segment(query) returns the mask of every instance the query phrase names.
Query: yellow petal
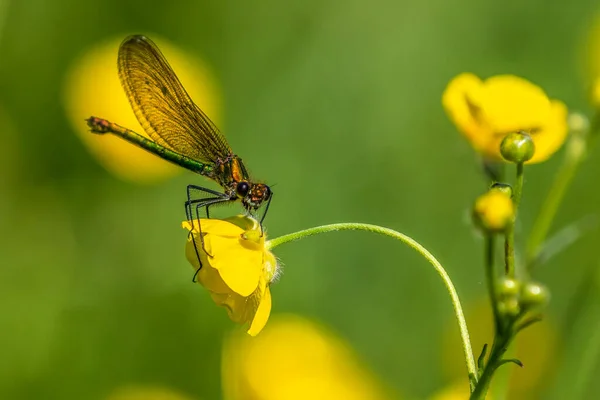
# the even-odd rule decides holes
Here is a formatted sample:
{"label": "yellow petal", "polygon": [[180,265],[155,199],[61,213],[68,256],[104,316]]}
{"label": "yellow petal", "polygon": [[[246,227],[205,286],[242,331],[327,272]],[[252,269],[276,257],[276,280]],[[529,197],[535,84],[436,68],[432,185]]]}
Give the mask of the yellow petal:
{"label": "yellow petal", "polygon": [[223,280],[234,292],[246,297],[253,293],[257,288],[263,267],[262,262],[262,251],[245,247],[242,245],[243,239],[239,239],[235,240],[222,238],[218,236],[210,236],[211,242],[211,253],[213,257],[207,260],[213,268],[218,269]]}
{"label": "yellow petal", "polygon": [[[225,220],[215,219],[203,219],[197,220],[198,219],[193,220],[193,228],[196,233],[202,232],[202,234],[211,234],[226,237],[234,238],[238,237],[244,233],[244,230],[238,226]],[[181,226],[185,229],[192,230],[192,223],[188,221],[183,221]]]}
{"label": "yellow petal", "polygon": [[198,273],[196,277],[197,281],[208,290],[212,293],[223,294],[231,294],[232,292],[228,285],[225,283],[220,274],[219,271],[213,268],[207,263],[203,263],[203,266]]}
{"label": "yellow petal", "polygon": [[211,292],[210,294],[212,299],[216,305],[226,308],[229,317],[233,322],[241,324],[247,323],[249,319],[248,314],[248,310],[246,306],[248,302],[248,299],[230,291],[227,293],[217,293]]}
{"label": "yellow petal", "polygon": [[259,306],[261,298],[261,293],[258,288],[251,296],[245,297],[231,291],[227,293],[211,293],[211,297],[218,306],[226,307],[229,317],[234,323],[245,324],[251,323]]}
{"label": "yellow petal", "polygon": [[477,94],[483,83],[478,77],[470,73],[463,73],[453,79],[448,85],[442,96],[442,103],[448,115],[461,132],[471,140],[477,136],[482,128],[478,119],[477,110],[481,107],[477,98]]}
{"label": "yellow petal", "polygon": [[[206,253],[201,250],[201,244],[198,236],[194,236],[195,244],[191,237],[188,237],[186,244],[185,254],[188,261],[192,266],[194,271],[197,271],[200,267],[200,262],[202,262],[202,267],[198,272],[196,276],[197,282],[212,292],[221,293],[229,293],[230,289],[225,283],[217,270],[211,267],[207,259]],[[205,244],[210,247],[210,241],[206,239]],[[198,249],[198,253],[196,253],[195,249],[196,245]],[[198,256],[200,254],[200,261],[199,263]]]}
{"label": "yellow petal", "polygon": [[532,138],[535,144],[535,152],[533,158],[527,162],[528,164],[541,162],[546,160],[559,149],[565,141],[568,133],[568,127],[567,123],[568,111],[566,105],[559,101],[555,100],[551,102],[551,114],[547,124],[543,127],[541,131],[532,134]]}
{"label": "yellow petal", "polygon": [[511,75],[498,75],[485,80],[482,95],[482,106],[486,121],[495,133],[508,133],[520,130],[529,130],[533,128],[539,128],[548,122],[551,112],[550,101],[543,90],[536,85],[522,78]]}
{"label": "yellow petal", "polygon": [[239,227],[244,231],[253,230],[260,230],[260,226],[259,222],[255,219],[249,216],[245,215],[236,215],[236,216],[225,218],[224,220],[229,222]]}
{"label": "yellow petal", "polygon": [[271,296],[269,287],[266,288],[259,302],[258,307],[253,318],[249,329],[247,333],[252,336],[256,336],[263,329],[267,322],[269,318],[271,309]]}

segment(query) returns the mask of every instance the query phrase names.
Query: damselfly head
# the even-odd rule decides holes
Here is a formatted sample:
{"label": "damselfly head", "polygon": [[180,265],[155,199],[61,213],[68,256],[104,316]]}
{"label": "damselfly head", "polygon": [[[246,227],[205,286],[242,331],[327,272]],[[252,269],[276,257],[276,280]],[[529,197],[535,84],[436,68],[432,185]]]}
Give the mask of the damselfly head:
{"label": "damselfly head", "polygon": [[242,181],[238,183],[236,190],[238,195],[242,200],[244,207],[248,210],[255,210],[259,208],[266,201],[270,198],[272,193],[268,185],[260,183],[254,184]]}

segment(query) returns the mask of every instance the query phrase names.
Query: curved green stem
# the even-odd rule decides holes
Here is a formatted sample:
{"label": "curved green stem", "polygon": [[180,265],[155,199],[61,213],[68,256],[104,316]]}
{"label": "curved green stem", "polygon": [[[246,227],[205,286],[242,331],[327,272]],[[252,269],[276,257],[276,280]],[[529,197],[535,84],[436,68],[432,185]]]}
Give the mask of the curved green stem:
{"label": "curved green stem", "polygon": [[442,279],[450,296],[454,311],[459,327],[463,350],[468,372],[472,392],[477,382],[477,370],[472,350],[466,322],[458,294],[449,276],[445,270],[435,257],[425,248],[411,237],[390,229],[374,225],[358,223],[340,223],[311,228],[279,237],[271,240],[267,242],[266,246],[271,249],[283,244],[319,234],[336,231],[347,230],[361,230],[371,232],[388,236],[401,241],[419,253],[431,264]]}

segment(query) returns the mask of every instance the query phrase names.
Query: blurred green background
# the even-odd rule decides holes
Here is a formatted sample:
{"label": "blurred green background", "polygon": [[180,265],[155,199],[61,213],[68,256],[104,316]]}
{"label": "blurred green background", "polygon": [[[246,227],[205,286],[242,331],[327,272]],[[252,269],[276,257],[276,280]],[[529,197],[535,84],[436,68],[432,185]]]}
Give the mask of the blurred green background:
{"label": "blurred green background", "polygon": [[[130,383],[159,384],[178,389],[198,399],[221,399],[220,357],[223,334],[234,328],[223,309],[216,308],[205,291],[190,282],[193,272],[184,257],[185,232],[181,228],[186,183],[206,184],[206,180],[187,172],[154,185],[131,183],[109,173],[96,161],[74,131],[65,111],[64,95],[67,72],[79,56],[103,40],[134,33],[158,34],[189,53],[203,59],[216,75],[223,97],[221,126],[234,150],[242,156],[254,175],[275,186],[275,196],[266,223],[270,237],[321,224],[347,221],[376,223],[407,233],[431,250],[447,268],[467,309],[467,319],[477,344],[491,339],[477,336],[477,325],[490,316],[470,312],[485,301],[482,242],[469,223],[469,207],[486,186],[475,154],[444,115],[440,97],[449,79],[467,70],[483,77],[507,72],[528,78],[574,110],[589,112],[586,45],[596,9],[595,1],[551,2],[540,0],[496,2],[434,0],[430,2],[313,0],[234,2],[191,0],[154,3],[146,1],[0,0],[0,399],[102,399],[115,388]],[[440,280],[428,264],[410,249],[388,239],[356,231],[317,237],[276,249],[285,266],[283,278],[273,287],[273,313],[292,312],[320,320],[347,340],[373,372],[405,398],[423,398],[465,375],[450,302]],[[589,337],[598,324],[600,280],[586,279],[599,262],[597,230],[545,265],[535,276],[553,292],[547,319],[555,341],[544,354],[550,366],[520,398],[554,398],[568,391]],[[600,154],[595,150],[576,178],[555,223],[557,228],[600,209]],[[561,152],[548,162],[528,168],[518,236],[527,233],[561,159]],[[589,398],[600,395],[600,380],[586,388]],[[240,212],[233,206],[224,215]],[[90,91],[89,97],[108,95]]]}

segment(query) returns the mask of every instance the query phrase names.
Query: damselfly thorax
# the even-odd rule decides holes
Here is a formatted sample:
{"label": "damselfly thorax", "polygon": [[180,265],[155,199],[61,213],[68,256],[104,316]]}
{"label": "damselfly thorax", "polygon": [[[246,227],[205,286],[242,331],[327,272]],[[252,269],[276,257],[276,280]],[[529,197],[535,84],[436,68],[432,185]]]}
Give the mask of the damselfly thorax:
{"label": "damselfly thorax", "polygon": [[225,190],[231,200],[235,200],[240,199],[244,207],[248,212],[252,212],[260,208],[263,203],[271,198],[271,190],[266,184],[260,183],[253,183],[241,159],[236,155],[232,154],[223,160],[218,159],[212,172],[215,176],[212,178],[218,181]]}

